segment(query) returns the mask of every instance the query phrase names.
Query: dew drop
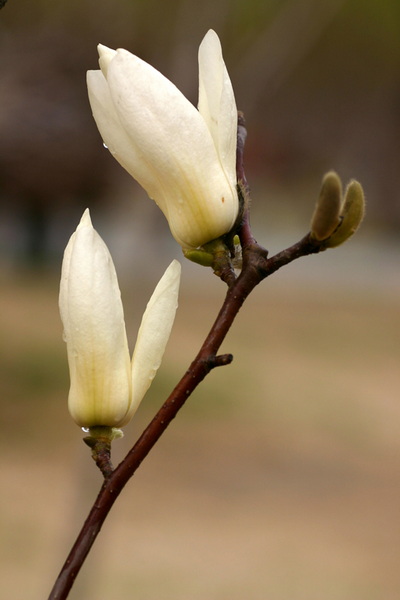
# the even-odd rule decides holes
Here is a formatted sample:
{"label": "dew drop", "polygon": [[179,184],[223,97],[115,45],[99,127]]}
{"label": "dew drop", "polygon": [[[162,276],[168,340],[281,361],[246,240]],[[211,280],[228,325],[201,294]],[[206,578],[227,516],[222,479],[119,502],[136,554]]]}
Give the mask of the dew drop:
{"label": "dew drop", "polygon": [[108,149],[108,147],[104,141],[103,143],[103,147],[106,149]]}

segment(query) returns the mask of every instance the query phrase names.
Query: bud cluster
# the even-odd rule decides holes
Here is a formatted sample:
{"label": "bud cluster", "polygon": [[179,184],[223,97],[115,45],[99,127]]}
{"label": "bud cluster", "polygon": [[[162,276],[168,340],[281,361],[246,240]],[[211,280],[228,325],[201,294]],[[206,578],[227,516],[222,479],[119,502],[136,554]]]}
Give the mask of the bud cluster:
{"label": "bud cluster", "polygon": [[[168,79],[144,61],[123,49],[113,50],[99,44],[99,69],[87,73],[88,92],[94,118],[106,146],[119,163],[132,175],[156,202],[167,218],[171,231],[187,258],[212,268],[225,281],[231,281],[234,267],[241,268],[241,246],[235,247],[235,233],[243,211],[238,198],[243,180],[237,186],[236,163],[238,115],[233,91],[217,34],[210,29],[199,46],[199,98],[197,110]],[[174,260],[158,284],[144,313],[132,359],[129,352],[120,292],[113,262],[107,247],[92,225],[87,209],[64,251],[59,304],[67,347],[70,376],[69,410],[76,423],[92,431],[93,436],[108,443],[119,434],[113,430],[128,423],[146,392],[161,362],[175,316],[180,276],[180,264]],[[310,236],[317,251],[341,245],[355,232],[363,219],[365,203],[362,187],[357,181],[350,181],[343,196],[341,180],[334,171],[325,174],[311,224]]]}
{"label": "bud cluster", "polygon": [[356,232],[363,219],[365,211],[365,201],[362,187],[359,182],[353,180],[348,184],[343,198],[341,180],[335,172],[331,171],[326,174],[323,179],[320,193],[311,222],[311,237],[317,241],[322,242],[323,248],[333,248],[343,243]]}

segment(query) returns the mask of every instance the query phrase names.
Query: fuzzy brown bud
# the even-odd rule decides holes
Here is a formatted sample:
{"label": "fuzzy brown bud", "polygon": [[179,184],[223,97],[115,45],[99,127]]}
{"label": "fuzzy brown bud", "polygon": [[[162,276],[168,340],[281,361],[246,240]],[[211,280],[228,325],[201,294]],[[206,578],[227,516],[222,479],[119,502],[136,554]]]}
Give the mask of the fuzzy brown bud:
{"label": "fuzzy brown bud", "polygon": [[344,202],[340,217],[341,221],[338,227],[325,243],[326,248],[330,248],[335,247],[343,243],[356,232],[363,219],[365,212],[365,200],[363,190],[361,184],[353,179],[348,185],[346,190]]}
{"label": "fuzzy brown bud", "polygon": [[311,222],[311,236],[318,241],[323,241],[330,237],[339,225],[342,200],[342,185],[339,177],[335,172],[331,171],[324,176],[319,196]]}

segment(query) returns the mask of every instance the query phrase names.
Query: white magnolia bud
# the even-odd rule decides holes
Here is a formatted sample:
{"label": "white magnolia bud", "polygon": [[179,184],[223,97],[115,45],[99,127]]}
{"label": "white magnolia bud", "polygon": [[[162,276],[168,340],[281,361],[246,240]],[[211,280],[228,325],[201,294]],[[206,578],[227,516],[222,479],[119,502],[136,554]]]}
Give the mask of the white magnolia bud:
{"label": "white magnolia bud", "polygon": [[219,38],[211,29],[206,35],[199,48],[199,104],[197,110],[168,79],[150,65],[123,49],[113,51],[99,44],[100,70],[88,72],[87,79],[89,97],[94,117],[105,144],[116,159],[140,184],[156,202],[168,220],[172,234],[183,248],[196,248],[231,231],[237,217],[239,206],[236,185],[236,148],[237,112],[232,86],[223,59]]}
{"label": "white magnolia bud", "polygon": [[[143,385],[140,376],[133,404],[132,388],[136,385],[133,379],[120,292],[114,265],[107,247],[92,225],[88,209],[86,210],[75,232],[71,237],[65,251],[62,268],[59,303],[67,349],[71,383],[68,404],[70,414],[78,425],[87,428],[100,426],[120,427],[128,423],[144,395],[160,363],[170,332],[176,311],[180,272],[180,264],[176,261],[168,268],[161,281],[164,285],[150,314],[151,324],[138,342],[136,352],[140,353],[141,345],[149,348],[148,355],[142,353],[140,364],[141,375],[152,373],[147,387]],[[164,332],[158,337],[158,329]],[[163,305],[163,314],[159,309]]]}

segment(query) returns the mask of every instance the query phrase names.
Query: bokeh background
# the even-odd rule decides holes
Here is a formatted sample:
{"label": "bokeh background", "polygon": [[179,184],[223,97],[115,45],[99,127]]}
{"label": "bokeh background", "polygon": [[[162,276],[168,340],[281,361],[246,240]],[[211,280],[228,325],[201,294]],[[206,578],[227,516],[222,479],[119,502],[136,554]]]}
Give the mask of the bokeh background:
{"label": "bokeh background", "polygon": [[[67,411],[68,371],[57,306],[58,282],[63,248],[87,205],[95,226],[110,247],[119,273],[131,345],[146,301],[169,260],[182,257],[160,212],[104,149],[91,116],[85,88],[85,70],[97,67],[96,43],[128,48],[158,68],[196,104],[198,44],[210,26],[219,34],[240,109],[245,112],[248,129],[246,164],[253,197],[252,222],[257,239],[274,253],[305,235],[323,173],[334,167],[346,183],[352,176],[363,182],[369,206],[362,230],[342,248],[297,261],[267,280],[251,295],[222,349],[235,355],[233,365],[213,372],[188,403],[118,500],[69,598],[76,600],[204,600],[398,600],[400,593],[400,401],[399,231],[400,227],[400,4],[393,0],[71,0],[10,0],[0,12],[0,400],[2,490],[0,496],[0,567],[3,598],[45,599],[102,481]],[[205,268],[185,263],[178,317],[161,371],[122,441],[115,443],[114,462],[119,462],[187,367],[209,329],[225,294],[223,284]]]}

